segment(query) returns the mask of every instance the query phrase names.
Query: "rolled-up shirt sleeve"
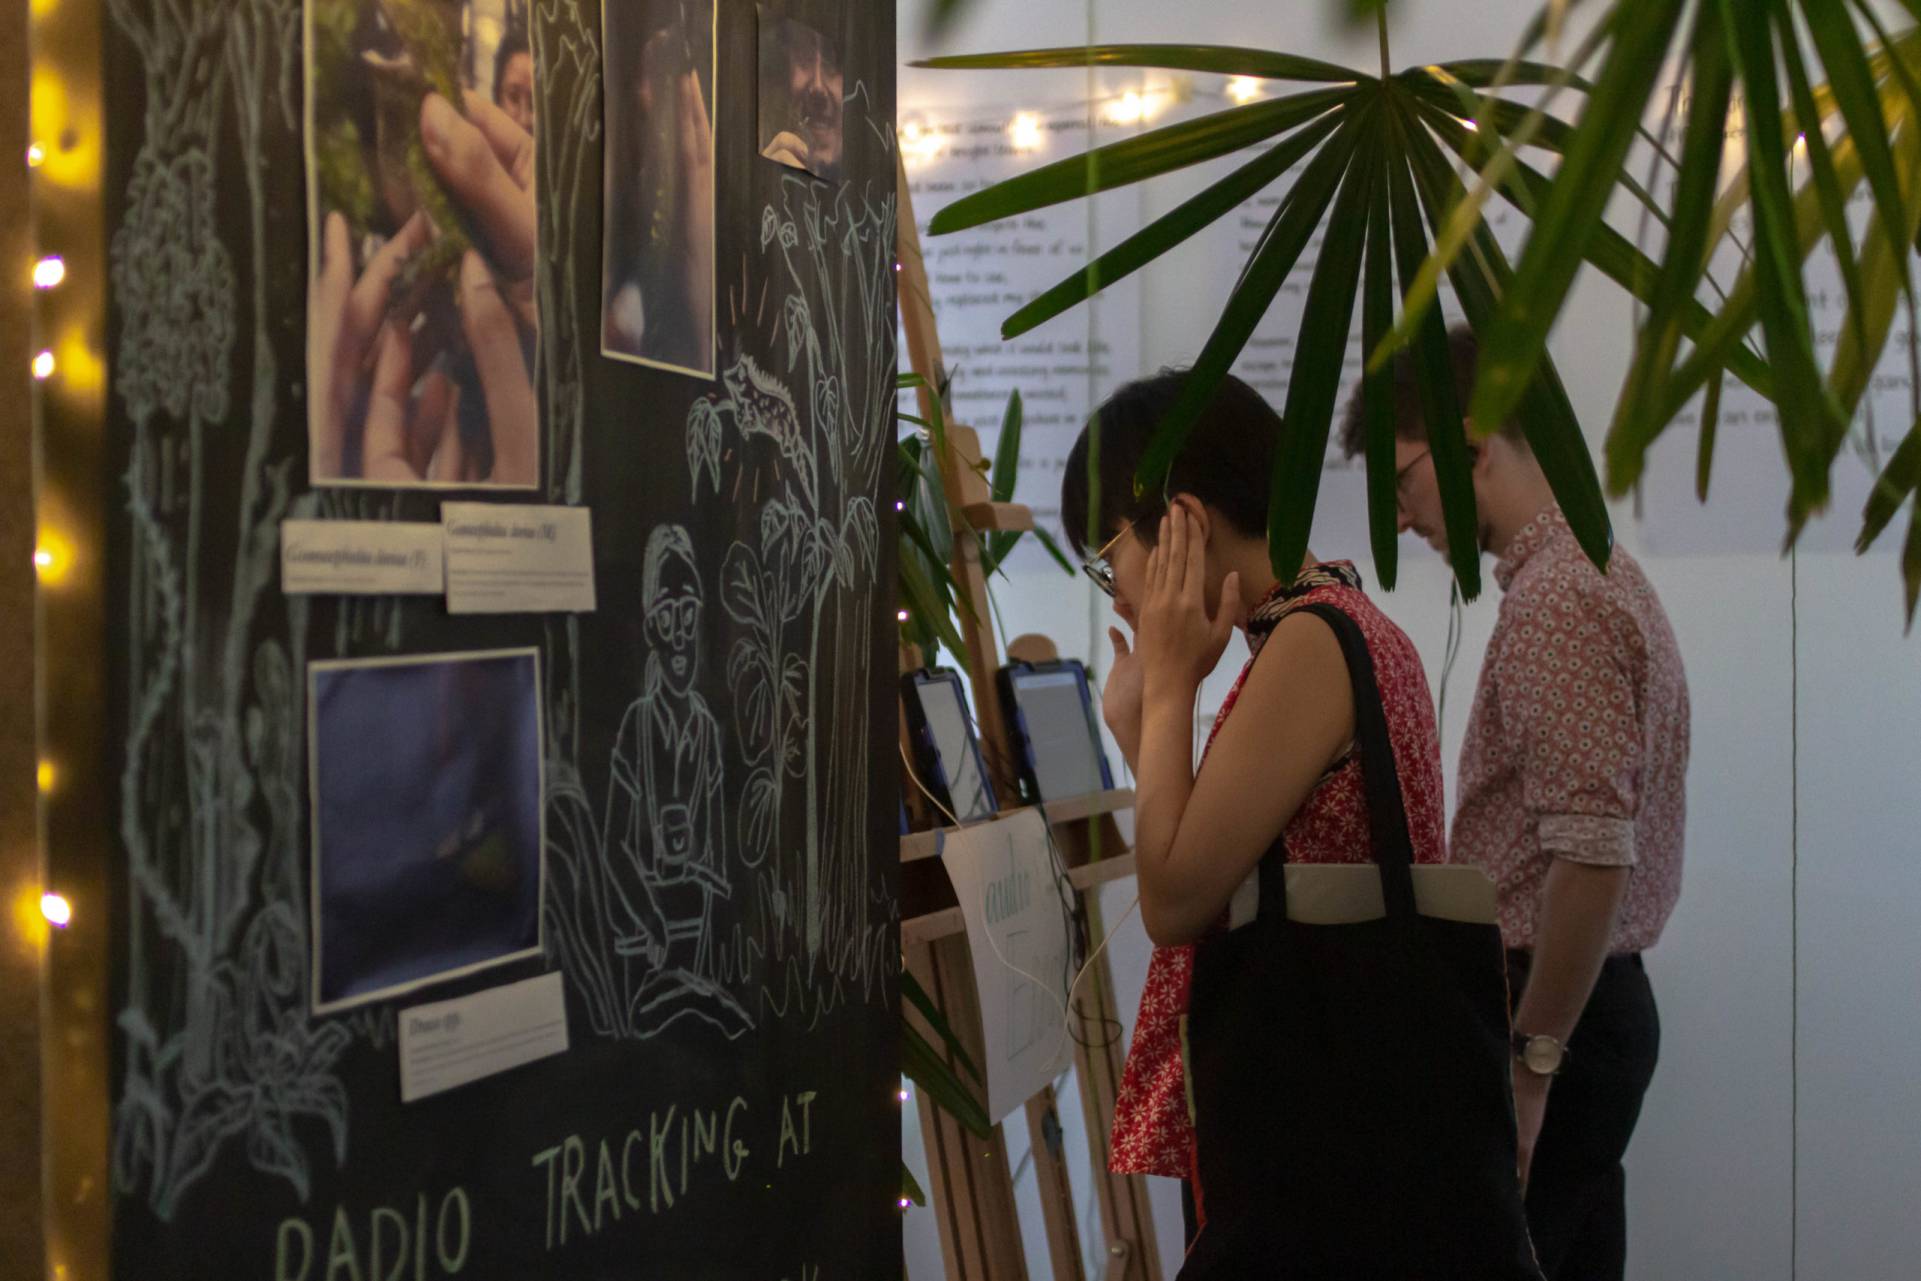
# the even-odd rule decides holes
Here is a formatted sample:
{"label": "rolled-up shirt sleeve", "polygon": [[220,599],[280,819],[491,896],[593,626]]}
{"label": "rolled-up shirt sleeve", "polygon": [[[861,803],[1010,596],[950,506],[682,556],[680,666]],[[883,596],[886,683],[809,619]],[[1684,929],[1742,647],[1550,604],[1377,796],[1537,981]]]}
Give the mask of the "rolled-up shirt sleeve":
{"label": "rolled-up shirt sleeve", "polygon": [[1596,593],[1585,600],[1563,599],[1540,611],[1523,633],[1529,643],[1511,646],[1503,661],[1502,702],[1514,711],[1505,720],[1524,739],[1519,757],[1525,807],[1536,825],[1542,851],[1571,861],[1602,866],[1632,866],[1636,863],[1635,824],[1642,775],[1645,737],[1632,668],[1645,649],[1631,617],[1605,604]]}

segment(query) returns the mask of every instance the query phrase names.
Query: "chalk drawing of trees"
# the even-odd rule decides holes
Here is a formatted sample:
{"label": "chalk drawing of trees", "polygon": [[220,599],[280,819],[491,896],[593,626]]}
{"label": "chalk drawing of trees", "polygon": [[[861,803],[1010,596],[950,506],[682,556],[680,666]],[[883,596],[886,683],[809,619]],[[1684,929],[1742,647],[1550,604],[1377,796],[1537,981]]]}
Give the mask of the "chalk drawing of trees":
{"label": "chalk drawing of trees", "polygon": [[[334,1069],[352,1034],[306,1017],[307,950],[300,885],[300,688],[307,606],[290,598],[280,626],[263,610],[274,571],[279,520],[303,508],[290,494],[296,455],[275,431],[281,421],[278,313],[270,304],[268,176],[300,151],[295,69],[302,12],[296,0],[152,6],[110,0],[111,20],[146,71],[146,125],[111,246],[111,277],[121,323],[115,348],[116,390],[133,429],[125,487],[128,645],[127,723],[117,820],[129,877],[127,1000],[116,1021],[125,1048],[112,1131],[115,1187],[167,1219],[228,1148],[307,1198],[314,1160],[295,1128],[319,1124],[336,1164],[348,1150],[347,1100]],[[245,185],[246,243],[223,241],[214,212],[221,187],[221,149],[231,123]],[[205,554],[216,514],[206,494],[211,471],[239,466],[230,562]]]}
{"label": "chalk drawing of trees", "polygon": [[[871,1000],[884,985],[886,912],[868,882],[867,823],[870,801],[868,693],[878,592],[879,532],[874,503],[881,463],[892,444],[892,262],[895,208],[893,192],[783,177],[779,199],[763,208],[759,247],[775,289],[772,344],[783,367],[771,369],[745,353],[723,366],[720,388],[691,407],[685,427],[693,493],[760,503],[752,534],[733,543],[723,564],[721,603],[741,631],[727,660],[738,750],[748,769],[737,822],[743,862],[761,871],[763,907],[774,918],[767,945],[776,961],[792,955],[797,963],[766,994],[777,1011],[794,1003],[818,1013],[854,993]],[[742,496],[741,479],[751,471],[753,488]],[[724,461],[735,467],[731,491]]]}

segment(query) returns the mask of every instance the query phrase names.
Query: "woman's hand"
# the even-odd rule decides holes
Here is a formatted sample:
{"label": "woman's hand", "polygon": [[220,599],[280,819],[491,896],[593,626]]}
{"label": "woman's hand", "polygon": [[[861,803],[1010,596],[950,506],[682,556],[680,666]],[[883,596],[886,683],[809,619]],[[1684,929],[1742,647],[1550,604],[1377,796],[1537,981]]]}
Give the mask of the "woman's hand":
{"label": "woman's hand", "polygon": [[1113,649],[1113,661],[1102,691],[1102,715],[1130,769],[1136,770],[1140,746],[1143,699],[1143,670],[1138,655],[1130,649],[1126,639],[1118,628],[1110,627],[1108,633]]}
{"label": "woman's hand", "polygon": [[1162,518],[1158,538],[1147,565],[1145,595],[1136,632],[1135,651],[1142,666],[1144,697],[1151,700],[1164,695],[1191,707],[1195,691],[1219,661],[1239,616],[1239,573],[1230,572],[1222,583],[1217,611],[1210,618],[1205,601],[1205,548],[1186,512],[1177,504]]}

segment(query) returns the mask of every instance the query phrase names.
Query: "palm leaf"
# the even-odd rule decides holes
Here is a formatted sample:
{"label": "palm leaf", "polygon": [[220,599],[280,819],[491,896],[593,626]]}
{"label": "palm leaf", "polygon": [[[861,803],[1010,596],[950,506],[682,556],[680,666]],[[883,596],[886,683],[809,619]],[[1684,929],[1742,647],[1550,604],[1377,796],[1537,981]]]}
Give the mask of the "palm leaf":
{"label": "palm leaf", "polygon": [[901,1177],[900,1200],[917,1207],[926,1205],[927,1201],[926,1195],[904,1161],[901,1167]]}
{"label": "palm leaf", "polygon": [[[1366,465],[1370,542],[1377,577],[1385,590],[1392,590],[1397,582],[1398,527],[1397,466],[1394,442],[1397,430],[1392,373],[1384,367],[1366,370],[1362,386],[1362,410],[1365,423]],[[1386,167],[1392,160],[1385,146],[1376,155],[1376,173],[1370,194],[1364,271],[1362,331],[1364,352],[1376,351],[1392,323],[1394,305],[1390,233],[1390,197]]]}
{"label": "palm leaf", "polygon": [[[1613,549],[1611,523],[1602,489],[1576,415],[1552,359],[1544,356],[1518,406],[1518,417],[1531,450],[1586,555],[1605,572]],[[1477,333],[1492,320],[1500,297],[1511,288],[1512,273],[1505,255],[1484,223],[1475,228],[1468,247],[1474,252],[1459,256],[1448,272],[1467,320]],[[1429,221],[1437,235],[1448,208],[1461,197],[1461,187],[1436,144],[1409,119],[1405,126],[1411,139],[1410,158]],[[1496,424],[1475,424],[1476,435],[1487,437],[1500,429]]]}
{"label": "palm leaf", "polygon": [[1314,157],[1278,209],[1184,384],[1179,399],[1158,430],[1138,469],[1135,481],[1137,492],[1161,487],[1202,409],[1206,406],[1318,227],[1353,154],[1357,138],[1357,121],[1351,115]]}
{"label": "palm leaf", "polygon": [[1687,313],[1709,263],[1708,221],[1719,175],[1733,76],[1717,9],[1704,6],[1692,36],[1694,63],[1693,104],[1685,123],[1678,170],[1674,221],[1667,252],[1649,301],[1649,311],[1637,334],[1637,349],[1608,437],[1609,476],[1617,491],[1635,483],[1648,441],[1630,425],[1651,423],[1666,396]]}
{"label": "palm leaf", "polygon": [[1863,527],[1856,543],[1856,553],[1865,553],[1921,482],[1921,421],[1918,421],[1903,439],[1879,474],[1863,510]]}
{"label": "palm leaf", "polygon": [[1073,273],[1015,312],[1003,323],[1002,338],[1011,339],[1032,330],[1144,266],[1212,224],[1284,174],[1330,134],[1339,122],[1338,116],[1329,116],[1306,125],[1227,177],[1215,183],[1095,258],[1085,269]]}
{"label": "palm leaf", "polygon": [[1682,10],[1678,3],[1617,6],[1610,19],[1612,40],[1605,63],[1577,121],[1577,140],[1564,157],[1523,249],[1514,286],[1505,296],[1483,340],[1471,412],[1474,422],[1491,425],[1506,422],[1520,401],[1545,350],[1547,337],[1604,211],[1605,201],[1595,195],[1609,189],[1622,169]]}
{"label": "palm leaf", "polygon": [[1911,634],[1918,604],[1921,600],[1921,494],[1917,494],[1902,557],[1901,568],[1904,586],[1905,630]]}
{"label": "palm leaf", "polygon": [[[1412,334],[1409,345],[1418,373],[1418,394],[1443,508],[1449,555],[1464,599],[1475,600],[1480,590],[1478,520],[1461,407],[1454,383],[1445,321],[1439,306],[1427,308]],[[1390,194],[1390,219],[1404,292],[1411,287],[1429,253],[1407,159],[1411,127],[1397,115],[1395,122],[1399,154],[1390,156],[1387,175]]]}
{"label": "palm leaf", "polygon": [[1044,529],[1037,526],[1032,532],[1065,574],[1072,576],[1075,572],[1075,567],[1053,537]]}
{"label": "palm leaf", "polygon": [[990,480],[991,498],[998,503],[1006,503],[1012,500],[1017,482],[1023,420],[1023,406],[1019,390],[1015,389],[1010,394],[997,438]]}
{"label": "palm leaf", "polygon": [[1170,125],[1035,169],[949,204],[930,218],[930,235],[947,234],[1124,186],[1225,155],[1297,127],[1350,99],[1354,90],[1345,88],[1314,90],[1217,112],[1197,120]]}
{"label": "palm leaf", "polygon": [[1704,504],[1707,500],[1713,455],[1715,447],[1719,413],[1725,371],[1716,368],[1710,379],[1702,410],[1697,454],[1696,491],[1698,500]]}
{"label": "palm leaf", "polygon": [[[1697,301],[1689,301],[1683,311],[1683,333],[1699,344],[1698,350],[1711,350],[1714,364],[1724,365],[1762,396],[1772,396],[1771,374],[1758,355],[1747,349],[1741,338],[1746,329],[1724,321]],[[1661,268],[1615,230],[1603,224],[1596,229],[1586,248],[1587,261],[1636,299],[1651,304]],[[1502,192],[1513,207],[1524,213],[1539,207],[1552,181],[1524,163],[1517,163],[1512,174],[1502,184]],[[1417,101],[1416,108],[1423,123],[1458,155],[1469,156],[1473,137],[1456,118]],[[1697,392],[1705,379],[1704,370],[1691,389]],[[1753,325],[1751,310],[1746,325]]]}
{"label": "palm leaf", "polygon": [[991,1136],[993,1127],[979,1098],[955,1073],[922,1034],[910,1023],[904,1023],[902,1029],[901,1070],[923,1093],[971,1134],[983,1139]]}
{"label": "palm leaf", "polygon": [[909,63],[918,68],[953,70],[1072,68],[1115,66],[1194,71],[1306,82],[1351,83],[1364,78],[1353,70],[1319,60],[1267,50],[1230,46],[1159,44],[1130,44],[1065,47],[1010,52],[940,57]]}
{"label": "palm leaf", "polygon": [[[1799,0],[1798,6],[1828,77],[1827,88],[1861,156],[1877,209],[1889,225],[1898,225],[1906,202],[1898,180],[1879,91],[1859,33],[1843,5],[1829,0]],[[1784,62],[1791,79],[1804,79],[1792,17],[1785,0],[1773,0],[1783,35]],[[1811,150],[1822,133],[1822,114],[1808,93],[1808,101],[1794,103]],[[1908,266],[1904,255],[1893,268],[1904,289],[1909,287]],[[1829,217],[1837,236],[1846,234],[1846,222]]]}
{"label": "palm leaf", "polygon": [[1368,210],[1385,151],[1383,107],[1378,102],[1361,111],[1355,145],[1309,285],[1289,381],[1268,506],[1270,560],[1279,581],[1292,582],[1305,559],[1349,335],[1368,222]]}
{"label": "palm leaf", "polygon": [[1715,0],[1730,34],[1729,47],[1733,62],[1747,89],[1746,118],[1750,142],[1750,170],[1755,219],[1755,296],[1770,363],[1776,371],[1780,430],[1793,481],[1790,503],[1790,537],[1826,500],[1829,488],[1824,443],[1844,436],[1847,422],[1827,390],[1816,363],[1804,289],[1795,255],[1796,240],[1793,202],[1784,165],[1787,153],[1780,115],[1769,105],[1780,101],[1775,73],[1775,34],[1765,11],[1742,0]]}
{"label": "palm leaf", "polygon": [[912,972],[903,968],[900,975],[902,995],[926,1021],[930,1030],[940,1038],[945,1049],[977,1084],[985,1084],[981,1073],[924,988]]}

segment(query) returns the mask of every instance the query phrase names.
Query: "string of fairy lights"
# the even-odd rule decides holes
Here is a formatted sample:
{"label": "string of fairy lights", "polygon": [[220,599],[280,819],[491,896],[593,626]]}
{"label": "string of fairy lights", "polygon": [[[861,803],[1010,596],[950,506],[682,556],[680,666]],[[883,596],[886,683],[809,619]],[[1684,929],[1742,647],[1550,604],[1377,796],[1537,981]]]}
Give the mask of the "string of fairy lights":
{"label": "string of fairy lights", "polygon": [[[104,323],[94,281],[83,281],[70,256],[48,245],[72,247],[98,217],[78,217],[78,206],[98,201],[101,178],[101,141],[96,88],[85,71],[65,72],[90,65],[86,53],[96,47],[98,16],[42,0],[30,4],[29,138],[21,161],[27,173],[32,248],[26,266],[32,301],[29,367],[33,387],[32,422],[43,438],[50,398],[59,397],[61,407],[82,406],[105,391],[105,366],[97,342]],[[36,531],[32,559],[37,591],[43,596],[72,586],[78,541],[62,516],[62,496],[35,458]],[[43,841],[38,884],[20,887],[12,907],[15,924],[28,935],[66,927],[75,919],[75,901],[51,881]],[[45,736],[35,732],[42,751],[36,767],[36,790],[44,804],[62,785],[64,772],[48,752]]]}

